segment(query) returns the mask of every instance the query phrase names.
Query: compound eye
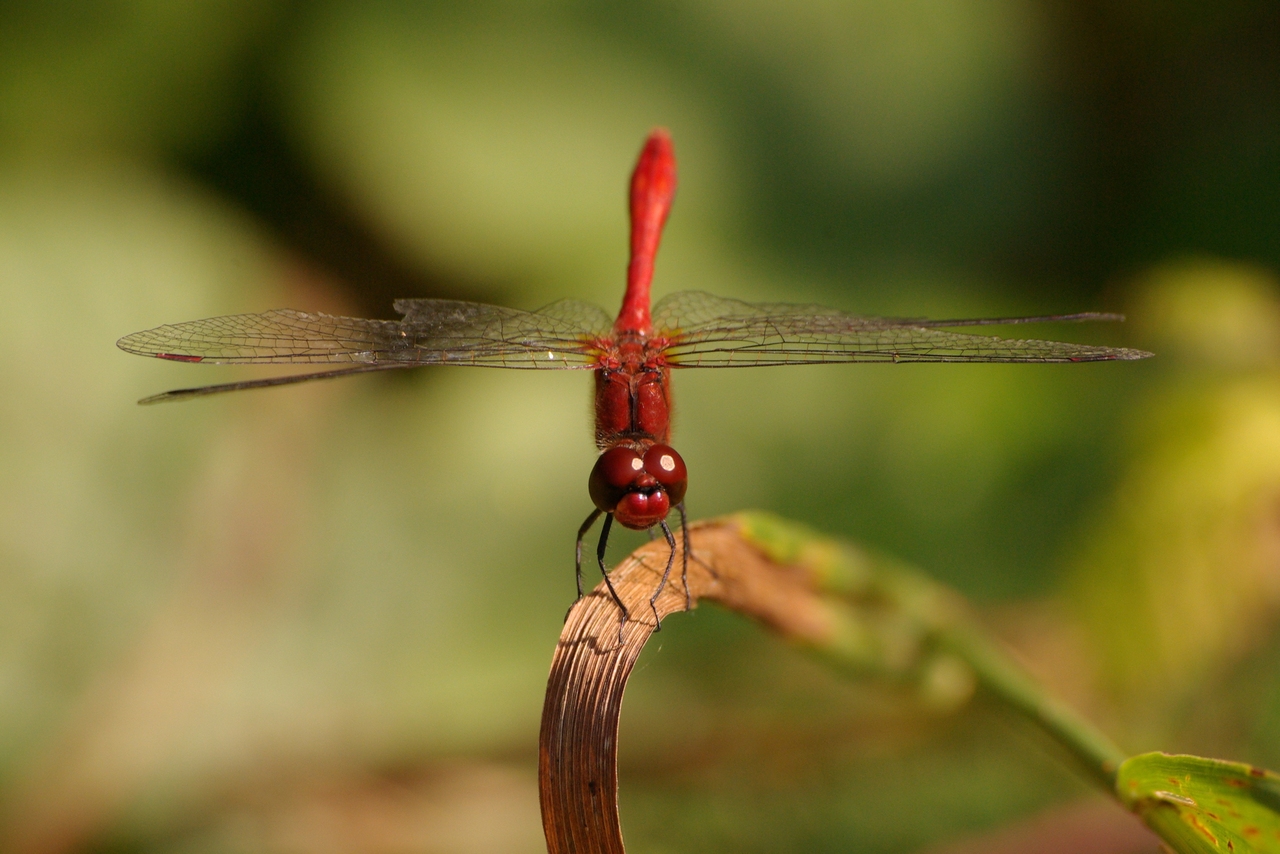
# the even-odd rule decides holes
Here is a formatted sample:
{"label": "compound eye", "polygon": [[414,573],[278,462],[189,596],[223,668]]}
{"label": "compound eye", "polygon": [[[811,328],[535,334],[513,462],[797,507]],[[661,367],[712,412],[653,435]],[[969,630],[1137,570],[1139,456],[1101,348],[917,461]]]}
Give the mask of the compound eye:
{"label": "compound eye", "polygon": [[685,494],[687,483],[687,471],[684,461],[673,448],[663,445],[653,445],[646,452],[643,462],[644,470],[654,477],[669,495],[672,505],[679,504]]}
{"label": "compound eye", "polygon": [[613,512],[634,482],[645,470],[644,461],[636,451],[623,447],[613,447],[599,456],[590,476],[589,483],[589,491],[595,505],[604,512]]}

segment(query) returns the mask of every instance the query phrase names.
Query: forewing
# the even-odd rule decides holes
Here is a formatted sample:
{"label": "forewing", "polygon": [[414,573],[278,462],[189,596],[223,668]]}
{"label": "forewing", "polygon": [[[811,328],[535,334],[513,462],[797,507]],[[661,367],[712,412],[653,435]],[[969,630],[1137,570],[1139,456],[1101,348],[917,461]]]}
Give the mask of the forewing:
{"label": "forewing", "polygon": [[600,338],[612,335],[613,317],[601,307],[588,302],[570,299],[561,299],[538,310],[537,315],[553,319],[565,325],[567,329],[592,338]]}
{"label": "forewing", "polygon": [[668,338],[667,361],[677,367],[731,367],[860,362],[1070,362],[1141,359],[1151,355],[1144,351],[1037,340],[1014,340],[947,331],[947,327],[1062,321],[1119,319],[1113,315],[1087,314],[1029,318],[1003,318],[939,321],[858,316],[821,306],[778,303],[753,304],[694,291],[673,294],[659,301],[654,310],[655,334]]}
{"label": "forewing", "polygon": [[590,368],[596,360],[592,342],[608,331],[608,318],[603,310],[585,303],[563,301],[536,312],[462,301],[423,299],[396,301],[395,308],[405,317],[398,321],[360,319],[286,310],[226,316],[163,326],[124,337],[117,344],[127,352],[175,360],[223,364],[246,363],[357,363],[395,367],[435,364],[453,364],[521,368]]}

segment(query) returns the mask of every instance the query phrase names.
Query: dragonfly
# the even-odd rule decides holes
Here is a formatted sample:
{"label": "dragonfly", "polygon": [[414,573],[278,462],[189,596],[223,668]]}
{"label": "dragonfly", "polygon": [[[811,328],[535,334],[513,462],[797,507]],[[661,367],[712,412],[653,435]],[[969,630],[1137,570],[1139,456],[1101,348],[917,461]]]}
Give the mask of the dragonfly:
{"label": "dragonfly", "polygon": [[129,353],[180,362],[210,364],[306,363],[336,366],[315,372],[173,390],[142,399],[147,404],[379,371],[434,365],[593,371],[596,457],[587,485],[594,508],[578,530],[575,560],[578,599],[583,598],[583,540],[603,515],[595,559],[624,625],[631,615],[612,584],[605,558],[611,525],[663,534],[670,549],[665,569],[649,603],[660,630],[656,601],[670,579],[678,548],[667,519],[673,508],[679,513],[683,545],[681,578],[688,610],[688,530],[684,503],[688,478],[686,463],[671,445],[672,369],[892,362],[973,363],[1068,363],[1144,359],[1152,354],[1139,350],[1040,340],[1018,340],[979,335],[957,329],[1049,322],[1123,320],[1121,315],[1092,312],[1045,316],[939,320],[862,316],[818,305],[744,302],[699,291],[676,292],[651,305],[650,295],[657,249],[676,191],[676,161],[670,133],[660,127],[649,133],[630,182],[630,254],[621,309],[615,318],[594,304],[564,299],[535,311],[457,300],[404,298],[393,303],[400,320],[361,319],[283,309],[170,324],[124,336],[116,344]]}

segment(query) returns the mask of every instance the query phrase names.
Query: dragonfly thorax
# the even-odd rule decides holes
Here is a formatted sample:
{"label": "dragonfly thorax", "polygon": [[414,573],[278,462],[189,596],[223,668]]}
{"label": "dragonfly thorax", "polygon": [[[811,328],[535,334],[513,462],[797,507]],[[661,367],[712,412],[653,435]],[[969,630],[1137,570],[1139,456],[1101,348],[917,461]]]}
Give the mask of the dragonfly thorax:
{"label": "dragonfly thorax", "polygon": [[595,407],[597,447],[603,450],[625,441],[647,441],[667,444],[670,440],[671,401],[670,390],[670,375],[657,342],[625,335],[600,358],[600,366],[596,371]]}
{"label": "dragonfly thorax", "polygon": [[638,530],[650,528],[665,519],[671,508],[683,499],[687,484],[687,471],[681,456],[671,447],[656,443],[629,443],[608,449],[597,460],[589,480],[589,490],[593,501],[599,510],[612,514],[617,521],[626,527]]}

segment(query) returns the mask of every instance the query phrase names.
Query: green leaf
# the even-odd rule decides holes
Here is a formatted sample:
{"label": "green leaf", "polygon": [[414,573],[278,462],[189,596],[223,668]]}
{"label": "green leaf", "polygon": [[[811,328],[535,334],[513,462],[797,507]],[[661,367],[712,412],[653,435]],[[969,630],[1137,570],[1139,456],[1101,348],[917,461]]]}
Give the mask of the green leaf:
{"label": "green leaf", "polygon": [[1247,764],[1155,752],[1131,757],[1120,766],[1116,786],[1120,799],[1178,853],[1191,854],[1202,852],[1280,852],[1280,775]]}

